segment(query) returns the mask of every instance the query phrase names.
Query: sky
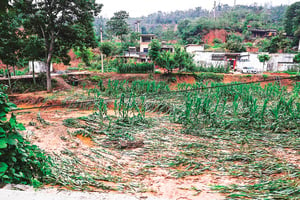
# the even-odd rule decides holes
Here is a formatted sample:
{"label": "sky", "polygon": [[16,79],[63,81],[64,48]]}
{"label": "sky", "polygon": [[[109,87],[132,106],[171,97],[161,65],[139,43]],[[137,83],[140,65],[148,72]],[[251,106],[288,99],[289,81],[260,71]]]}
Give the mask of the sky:
{"label": "sky", "polygon": [[[200,7],[211,10],[213,8],[214,0],[97,0],[97,3],[101,3],[104,5],[102,11],[100,15],[106,18],[112,17],[115,12],[122,10],[129,12],[130,17],[136,17],[147,16],[147,15],[158,11],[167,12],[178,10],[186,10],[197,7]],[[274,6],[275,5],[287,4],[289,5],[300,0],[236,0],[236,4],[250,5],[256,2],[260,5],[264,5],[266,3],[270,3]],[[234,5],[234,0],[216,0],[218,5],[218,1],[222,4],[227,4],[231,6]]]}

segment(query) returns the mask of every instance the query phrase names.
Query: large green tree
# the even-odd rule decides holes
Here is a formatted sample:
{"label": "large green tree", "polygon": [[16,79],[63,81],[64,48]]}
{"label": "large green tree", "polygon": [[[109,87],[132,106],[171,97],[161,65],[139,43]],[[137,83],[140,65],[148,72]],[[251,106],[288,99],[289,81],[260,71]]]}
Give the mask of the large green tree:
{"label": "large green tree", "polygon": [[47,91],[52,92],[50,67],[53,58],[62,62],[68,64],[70,60],[68,53],[71,48],[80,47],[97,47],[93,25],[94,16],[97,16],[100,12],[103,4],[97,4],[95,0],[19,0],[15,0],[14,5],[23,21],[23,25],[27,35],[36,35],[44,41],[44,53],[47,66]]}
{"label": "large green tree", "polygon": [[11,87],[9,66],[13,67],[15,73],[15,66],[18,65],[20,60],[21,60],[21,56],[20,51],[22,43],[22,33],[19,29],[20,25],[20,22],[17,17],[14,11],[9,9],[7,10],[2,12],[0,16],[0,59],[7,67],[7,74],[9,82],[9,86]]}
{"label": "large green tree", "polygon": [[296,2],[288,7],[286,11],[284,23],[285,27],[285,30],[288,35],[293,36],[298,32],[300,31],[300,2]]}
{"label": "large green tree", "polygon": [[165,68],[166,69],[168,73],[172,73],[173,69],[176,68],[176,63],[174,59],[174,54],[171,54],[171,53],[167,51],[163,51],[160,55],[156,62],[157,62],[157,64],[161,67]]}
{"label": "large green tree", "polygon": [[180,69],[181,70],[185,68],[188,71],[192,71],[195,66],[195,64],[193,62],[193,55],[187,52],[179,46],[175,46],[174,57],[175,67]]}
{"label": "large green tree", "polygon": [[115,15],[107,22],[107,28],[110,33],[115,36],[120,37],[121,41],[123,41],[123,36],[129,33],[129,26],[127,22],[127,21],[129,17],[129,13],[128,13],[125,11],[119,11],[113,14]]}
{"label": "large green tree", "polygon": [[151,60],[152,60],[156,65],[159,57],[160,57],[161,51],[160,53],[161,49],[161,42],[160,44],[159,40],[155,39],[153,40],[152,41],[149,46],[150,48],[149,52],[148,54]]}

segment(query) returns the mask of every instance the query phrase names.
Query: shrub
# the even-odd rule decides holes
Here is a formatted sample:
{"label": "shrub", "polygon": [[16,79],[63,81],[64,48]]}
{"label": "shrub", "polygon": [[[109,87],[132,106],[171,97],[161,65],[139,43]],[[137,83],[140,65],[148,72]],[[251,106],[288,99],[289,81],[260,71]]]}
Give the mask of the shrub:
{"label": "shrub", "polygon": [[117,68],[118,73],[152,73],[154,69],[154,64],[152,63],[135,63],[137,64],[131,63],[123,63],[125,64],[118,65]]}
{"label": "shrub", "polygon": [[265,74],[262,75],[264,79],[267,79],[269,76]]}
{"label": "shrub", "polygon": [[194,76],[196,80],[196,81],[201,82],[205,80],[223,81],[224,77],[224,75],[223,74],[207,73],[196,73],[198,74],[194,74]]}
{"label": "shrub", "polygon": [[211,65],[210,67],[205,67],[201,65],[201,66],[194,67],[192,70],[192,72],[206,72],[221,73],[228,73],[230,72],[230,68],[229,66],[225,67],[221,65],[215,66]]}
{"label": "shrub", "polygon": [[30,145],[30,143],[23,138],[19,131],[20,130],[25,130],[22,124],[17,123],[16,118],[13,113],[8,121],[7,119],[7,115],[10,110],[10,106],[14,104],[8,103],[7,96],[1,90],[0,92],[0,156],[0,177],[1,183],[31,184],[32,185],[37,186],[41,185],[41,182],[47,182],[48,176],[52,174],[50,169],[51,163],[51,158],[48,156],[35,145]]}

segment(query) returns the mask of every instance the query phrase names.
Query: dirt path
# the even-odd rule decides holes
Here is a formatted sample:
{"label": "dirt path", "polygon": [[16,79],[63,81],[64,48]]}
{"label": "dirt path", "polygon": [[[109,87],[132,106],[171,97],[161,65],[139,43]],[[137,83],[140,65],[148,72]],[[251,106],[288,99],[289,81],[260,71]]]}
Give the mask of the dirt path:
{"label": "dirt path", "polygon": [[59,191],[52,189],[43,190],[35,191],[31,188],[26,191],[10,190],[4,189],[0,189],[0,199],[3,200],[21,200],[19,199],[26,200],[140,200],[144,199],[151,200],[167,200],[162,198],[150,197],[136,196],[120,194],[97,193],[95,192],[91,193],[85,192],[63,191]]}

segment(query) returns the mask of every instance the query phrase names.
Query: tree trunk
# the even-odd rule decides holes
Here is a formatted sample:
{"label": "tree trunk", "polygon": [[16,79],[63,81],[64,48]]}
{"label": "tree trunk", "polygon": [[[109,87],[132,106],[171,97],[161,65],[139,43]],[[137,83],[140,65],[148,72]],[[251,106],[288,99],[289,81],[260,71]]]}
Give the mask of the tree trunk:
{"label": "tree trunk", "polygon": [[52,53],[50,53],[48,54],[47,63],[47,68],[46,72],[47,82],[47,92],[50,93],[52,92],[51,76],[51,63]]}
{"label": "tree trunk", "polygon": [[15,66],[13,66],[13,71],[15,77],[16,75],[16,71]]}
{"label": "tree trunk", "polygon": [[33,70],[32,68],[33,74],[33,84],[36,85],[35,72],[35,68],[34,61],[32,61],[32,66]]}
{"label": "tree trunk", "polygon": [[10,72],[8,66],[9,65],[6,65],[7,69],[7,75],[9,86],[10,90],[11,88],[11,83]]}
{"label": "tree trunk", "polygon": [[54,43],[54,32],[52,32],[51,37],[50,47],[49,48],[47,58],[47,68],[46,72],[47,80],[47,92],[50,93],[52,92],[51,75],[51,62],[53,53]]}

